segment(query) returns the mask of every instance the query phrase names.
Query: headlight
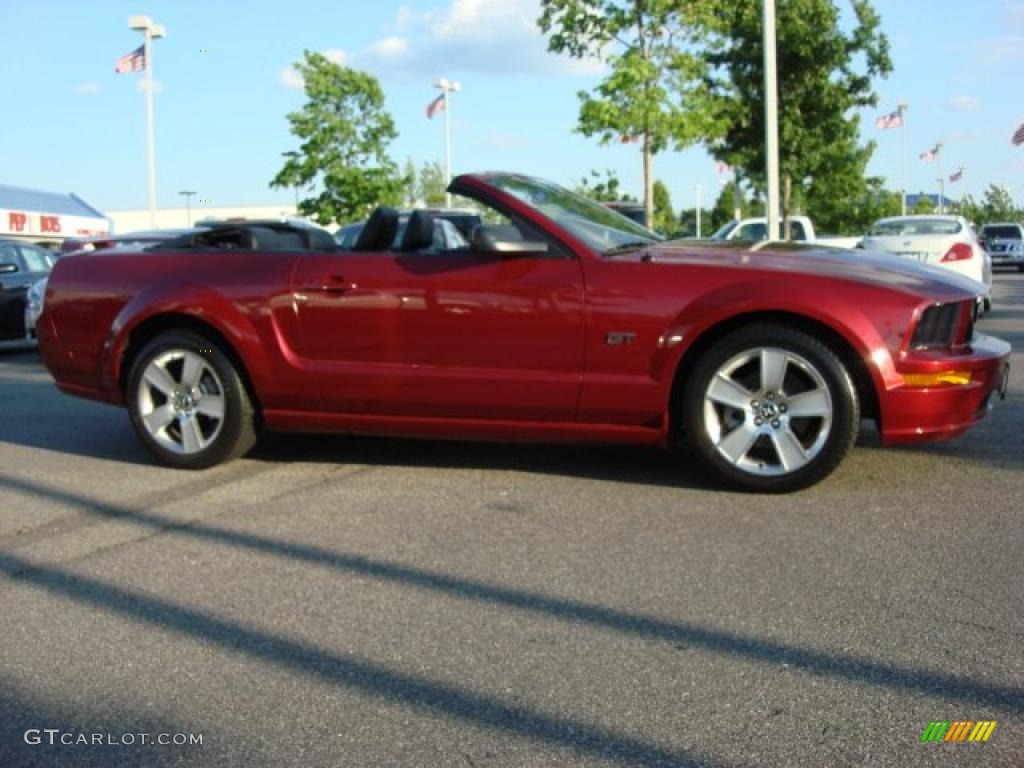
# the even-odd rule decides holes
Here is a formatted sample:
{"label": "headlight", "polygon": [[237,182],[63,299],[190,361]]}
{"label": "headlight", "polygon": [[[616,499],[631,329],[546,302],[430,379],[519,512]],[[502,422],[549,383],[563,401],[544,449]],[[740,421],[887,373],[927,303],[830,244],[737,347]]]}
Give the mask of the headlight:
{"label": "headlight", "polygon": [[40,281],[31,286],[27,293],[27,300],[30,306],[34,309],[38,309],[42,306],[46,285],[46,281]]}

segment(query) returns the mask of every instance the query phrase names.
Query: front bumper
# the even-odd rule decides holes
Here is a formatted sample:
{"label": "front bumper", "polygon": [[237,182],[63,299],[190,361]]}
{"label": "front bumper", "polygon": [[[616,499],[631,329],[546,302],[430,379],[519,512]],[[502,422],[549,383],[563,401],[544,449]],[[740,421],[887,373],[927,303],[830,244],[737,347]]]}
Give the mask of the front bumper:
{"label": "front bumper", "polygon": [[968,384],[927,387],[900,386],[887,391],[880,399],[882,440],[886,444],[912,443],[948,439],[961,434],[986,416],[996,400],[1006,396],[1011,345],[999,339],[978,334],[972,342],[970,354],[916,361],[900,367],[902,373],[918,372],[923,373],[949,369],[971,372],[971,380]]}
{"label": "front bumper", "polygon": [[1024,266],[1024,251],[1015,251],[1013,252],[990,253],[991,262],[993,267],[1004,266]]}

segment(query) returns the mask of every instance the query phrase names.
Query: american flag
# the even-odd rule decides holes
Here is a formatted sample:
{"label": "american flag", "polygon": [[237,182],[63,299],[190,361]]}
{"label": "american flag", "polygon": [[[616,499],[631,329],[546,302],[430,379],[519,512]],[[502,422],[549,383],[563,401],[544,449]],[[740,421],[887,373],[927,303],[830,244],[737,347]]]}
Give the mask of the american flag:
{"label": "american flag", "polygon": [[119,58],[115,67],[115,73],[129,73],[146,69],[146,60],[144,46],[141,46],[136,49],[126,54]]}
{"label": "american flag", "polygon": [[897,110],[893,112],[879,117],[875,121],[876,128],[884,130],[898,128],[903,125],[903,115],[901,110]]}
{"label": "american flag", "polygon": [[1011,140],[1014,146],[1019,146],[1024,144],[1024,122],[1018,128],[1013,135]]}
{"label": "american flag", "polygon": [[961,180],[963,176],[963,167],[956,172],[949,176],[949,182],[957,182]]}
{"label": "american flag", "polygon": [[923,153],[919,156],[922,161],[929,162],[934,161],[938,158],[939,154],[939,146],[934,147],[934,148]]}
{"label": "american flag", "polygon": [[725,174],[731,171],[731,167],[727,164],[723,162],[718,162],[715,167],[718,174]]}
{"label": "american flag", "polygon": [[445,95],[443,92],[429,103],[426,108],[426,116],[430,119],[432,119],[436,113],[445,109]]}

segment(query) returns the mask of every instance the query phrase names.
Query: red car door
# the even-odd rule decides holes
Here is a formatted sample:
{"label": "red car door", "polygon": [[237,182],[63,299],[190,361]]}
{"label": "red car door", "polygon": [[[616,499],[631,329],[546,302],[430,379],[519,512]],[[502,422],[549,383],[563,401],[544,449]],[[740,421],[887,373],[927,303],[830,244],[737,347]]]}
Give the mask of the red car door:
{"label": "red car door", "polygon": [[563,254],[487,256],[465,250],[448,252],[323,252],[304,255],[293,276],[301,331],[299,354],[312,386],[319,387],[327,408],[334,412],[481,419],[571,421],[575,416],[584,367],[584,291],[580,262]]}

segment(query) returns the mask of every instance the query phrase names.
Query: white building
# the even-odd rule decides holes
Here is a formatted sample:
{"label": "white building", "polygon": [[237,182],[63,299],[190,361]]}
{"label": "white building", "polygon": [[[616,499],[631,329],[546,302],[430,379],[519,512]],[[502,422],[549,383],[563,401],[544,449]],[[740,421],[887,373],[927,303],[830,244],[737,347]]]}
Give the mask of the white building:
{"label": "white building", "polygon": [[[226,206],[218,207],[204,206],[173,208],[156,209],[155,216],[157,229],[185,228],[192,224],[205,219],[215,219],[220,220],[236,218],[253,219],[278,219],[298,216],[297,210],[294,204],[282,204],[278,205],[244,206]],[[112,223],[114,233],[123,233],[153,229],[148,209],[108,210],[107,215]]]}
{"label": "white building", "polygon": [[109,230],[110,225],[103,213],[73,194],[57,193],[0,184],[0,237],[17,239],[45,244],[55,244],[69,238],[106,234]]}

